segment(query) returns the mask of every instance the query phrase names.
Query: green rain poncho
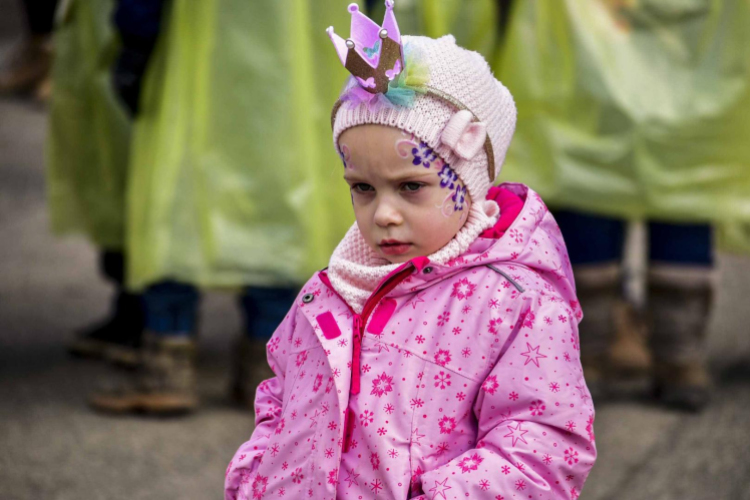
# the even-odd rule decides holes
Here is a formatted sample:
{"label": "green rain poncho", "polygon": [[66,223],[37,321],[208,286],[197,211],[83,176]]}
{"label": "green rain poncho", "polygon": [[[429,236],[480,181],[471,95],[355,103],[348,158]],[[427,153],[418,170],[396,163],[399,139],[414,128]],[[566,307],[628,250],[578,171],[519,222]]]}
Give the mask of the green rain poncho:
{"label": "green rain poncho", "polygon": [[[301,283],[316,270],[326,266],[332,252],[354,219],[342,165],[331,143],[330,112],[349,73],[342,67],[324,30],[332,24],[339,33],[349,32],[348,0],[174,0],[166,30],[159,42],[146,83],[132,151],[128,243],[130,284],[136,288],[164,279],[176,279],[199,285],[228,287]],[[494,28],[486,13],[494,12],[491,0],[471,0],[472,8],[457,17],[461,1],[446,2],[422,18],[426,26],[454,29],[477,48],[492,49]],[[415,9],[404,2],[396,3],[399,19]],[[402,33],[414,33],[408,21],[403,22]],[[468,29],[484,18],[484,30]]]}
{"label": "green rain poncho", "polygon": [[750,28],[750,3],[744,0],[564,0],[556,1],[517,1],[506,43],[494,69],[516,98],[519,113],[517,129],[502,177],[530,184],[550,205],[623,218],[644,218],[689,222],[711,222],[719,225],[725,238],[732,233],[735,243],[741,247],[742,225],[750,222]]}
{"label": "green rain poncho", "polygon": [[304,282],[312,272],[325,266],[334,248],[354,219],[342,165],[331,143],[330,112],[347,76],[324,30],[330,25],[348,29],[350,18],[345,0],[174,0],[143,87],[142,112],[135,128],[131,161],[128,246],[130,286],[137,288],[169,278],[201,286],[224,287],[285,285]]}
{"label": "green rain poncho", "polygon": [[124,242],[124,201],[130,139],[130,123],[124,110],[119,104],[110,84],[110,67],[117,53],[117,38],[111,26],[110,17],[115,2],[108,0],[71,0],[62,14],[54,36],[55,56],[52,74],[54,91],[51,99],[47,151],[47,185],[49,212],[53,231],[57,233],[82,233],[98,246],[108,249],[121,249]]}

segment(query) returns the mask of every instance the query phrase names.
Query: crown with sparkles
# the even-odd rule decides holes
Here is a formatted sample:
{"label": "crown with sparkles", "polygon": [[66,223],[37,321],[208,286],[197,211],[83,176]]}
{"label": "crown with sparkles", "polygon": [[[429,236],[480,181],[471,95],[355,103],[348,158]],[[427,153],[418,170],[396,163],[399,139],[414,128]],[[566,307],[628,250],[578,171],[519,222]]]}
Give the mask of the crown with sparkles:
{"label": "crown with sparkles", "polygon": [[351,14],[350,38],[344,39],[333,32],[333,27],[328,27],[327,32],[335,47],[342,64],[355,77],[362,88],[373,94],[388,92],[389,82],[397,78],[404,69],[405,64],[400,33],[393,10],[394,0],[385,0],[386,10],[382,27],[359,11],[358,5],[353,3],[348,6],[348,10]]}

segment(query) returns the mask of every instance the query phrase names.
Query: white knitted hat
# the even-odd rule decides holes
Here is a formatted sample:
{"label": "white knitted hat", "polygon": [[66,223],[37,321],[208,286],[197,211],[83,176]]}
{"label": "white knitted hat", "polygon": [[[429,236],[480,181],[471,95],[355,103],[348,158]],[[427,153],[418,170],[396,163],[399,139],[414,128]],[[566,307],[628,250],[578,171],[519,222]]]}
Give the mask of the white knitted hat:
{"label": "white knitted hat", "polygon": [[429,79],[424,89],[426,93],[419,93],[411,106],[381,105],[374,109],[366,103],[341,99],[334,106],[332,117],[334,146],[338,149],[338,139],[345,130],[362,124],[378,124],[395,127],[413,134],[435,151],[458,175],[474,201],[484,200],[489,189],[498,176],[515,128],[517,111],[509,90],[495,79],[487,63],[480,54],[457,46],[452,34],[437,39],[413,36],[402,36],[404,44],[410,53],[418,54],[420,65],[426,65],[429,70]]}

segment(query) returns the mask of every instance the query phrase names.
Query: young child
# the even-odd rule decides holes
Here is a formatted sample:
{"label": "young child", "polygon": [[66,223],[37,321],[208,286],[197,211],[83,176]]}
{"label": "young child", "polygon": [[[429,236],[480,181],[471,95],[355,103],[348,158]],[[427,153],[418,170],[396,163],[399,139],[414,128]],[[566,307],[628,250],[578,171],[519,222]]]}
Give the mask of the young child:
{"label": "young child", "polygon": [[578,348],[578,323],[582,317],[565,248],[556,223],[537,194],[519,183],[493,187],[515,127],[516,111],[510,92],[493,76],[482,56],[458,47],[453,38],[400,37],[390,1],[386,2],[385,22],[379,27],[351,5],[352,35],[345,41],[328,29],[343,64],[353,74],[333,112],[333,137],[344,163],[344,177],[350,187],[356,222],[336,249],[327,268],[311,278],[267,346],[269,362],[277,376],[260,384],[256,400],[256,428],[250,440],[241,446],[226,471],[225,498],[402,499],[577,499],[596,454],[593,429],[594,409],[582,373]]}

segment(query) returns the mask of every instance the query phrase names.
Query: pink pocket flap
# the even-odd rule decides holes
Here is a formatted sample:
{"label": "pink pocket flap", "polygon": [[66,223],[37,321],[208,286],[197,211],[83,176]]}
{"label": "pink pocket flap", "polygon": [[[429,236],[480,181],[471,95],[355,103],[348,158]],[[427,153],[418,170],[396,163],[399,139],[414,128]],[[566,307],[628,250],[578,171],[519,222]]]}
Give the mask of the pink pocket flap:
{"label": "pink pocket flap", "polygon": [[380,335],[393,314],[397,304],[394,299],[387,298],[382,300],[374,312],[372,318],[369,323],[367,328],[367,332]]}
{"label": "pink pocket flap", "polygon": [[316,319],[318,323],[321,328],[326,339],[334,339],[340,336],[341,332],[333,316],[333,314],[329,311],[317,316]]}

